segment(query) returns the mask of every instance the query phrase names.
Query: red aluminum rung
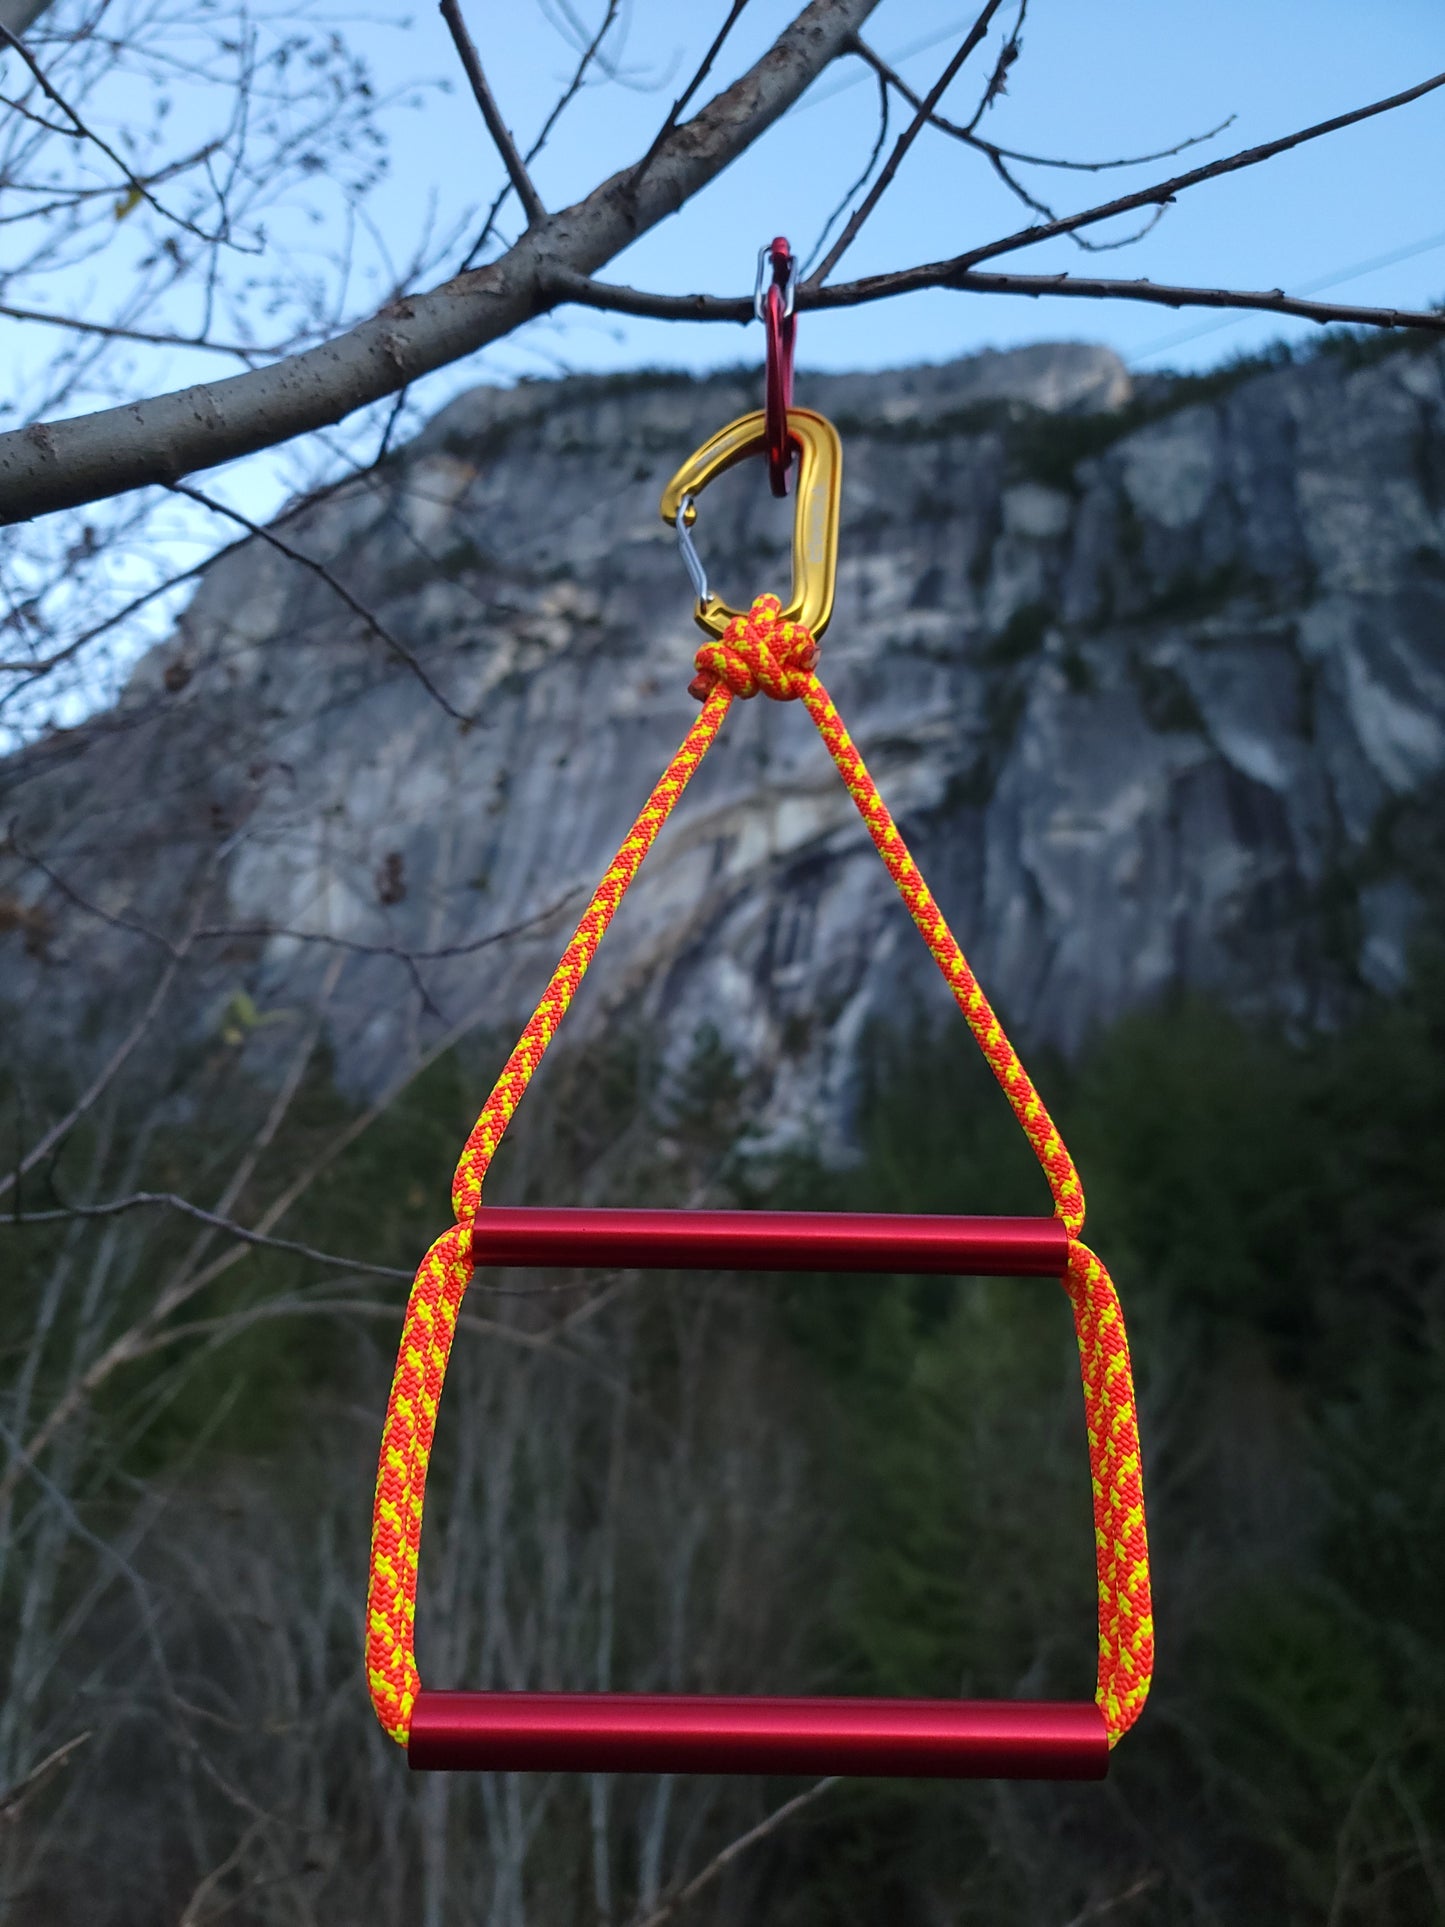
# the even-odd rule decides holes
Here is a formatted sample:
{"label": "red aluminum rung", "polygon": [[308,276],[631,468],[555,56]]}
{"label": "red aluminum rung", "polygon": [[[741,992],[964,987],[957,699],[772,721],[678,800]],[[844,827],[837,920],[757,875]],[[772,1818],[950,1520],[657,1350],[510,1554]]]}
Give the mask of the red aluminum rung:
{"label": "red aluminum rung", "polygon": [[859,1272],[977,1276],[1064,1276],[1068,1254],[1067,1233],[1056,1218],[925,1216],[754,1211],[712,1211],[483,1207],[474,1221],[472,1251],[477,1263],[526,1267],[573,1266],[735,1270]]}
{"label": "red aluminum rung", "polygon": [[678,1772],[1021,1779],[1103,1779],[1110,1751],[1103,1716],[1093,1703],[542,1693],[421,1691],[414,1706],[407,1749],[413,1769]]}

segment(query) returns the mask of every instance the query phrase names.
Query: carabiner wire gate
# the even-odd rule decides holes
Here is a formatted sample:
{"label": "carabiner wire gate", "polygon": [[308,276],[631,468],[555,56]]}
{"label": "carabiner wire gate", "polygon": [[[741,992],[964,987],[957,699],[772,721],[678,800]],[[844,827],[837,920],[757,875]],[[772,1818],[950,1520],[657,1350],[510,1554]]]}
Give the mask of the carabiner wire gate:
{"label": "carabiner wire gate", "polygon": [[782,318],[789,319],[793,316],[799,265],[785,238],[779,237],[759,250],[754,297],[754,309],[757,320],[765,322],[767,318],[766,294],[770,267],[773,274],[773,284],[779,287],[783,303]]}

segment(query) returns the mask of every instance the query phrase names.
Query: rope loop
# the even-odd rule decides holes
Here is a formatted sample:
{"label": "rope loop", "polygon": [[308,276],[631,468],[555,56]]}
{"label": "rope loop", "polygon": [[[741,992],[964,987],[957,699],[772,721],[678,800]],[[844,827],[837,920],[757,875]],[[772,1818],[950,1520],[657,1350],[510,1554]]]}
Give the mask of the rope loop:
{"label": "rope loop", "polygon": [[818,649],[807,627],[783,620],[778,598],[764,595],[698,653],[695,693],[705,704],[599,884],[463,1150],[453,1183],[454,1224],[434,1243],[419,1267],[406,1312],[378,1467],[367,1618],[367,1665],[372,1699],[384,1730],[405,1745],[420,1684],[414,1653],[415,1600],[427,1469],[452,1338],[473,1267],[472,1226],[491,1159],[639,866],[717,734],[734,698],[764,692],[777,700],[802,699],[901,897],[1038,1159],[1069,1241],[1065,1285],[1072,1305],[1080,1359],[1094,1504],[1098,1605],[1098,1699],[1111,1747],[1137,1718],[1147,1696],[1153,1664],[1153,1627],[1138,1434],[1129,1352],[1118,1296],[1106,1267],[1081,1239],[1086,1204],[1077,1171],[1060,1135],[986,998],[813,667]]}
{"label": "rope loop", "polygon": [[695,656],[696,675],[689,692],[702,701],[720,684],[740,699],[748,699],[761,692],[778,701],[801,699],[809,688],[819,649],[808,627],[784,618],[779,597],[767,593],[756,598],[747,613],[730,621],[722,638],[704,643]]}
{"label": "rope loop", "polygon": [[1098,1666],[1096,1698],[1105,1719],[1111,1747],[1137,1718],[1148,1696],[1154,1661],[1154,1633],[1138,1427],[1129,1348],[1117,1291],[1105,1264],[1077,1236],[1071,1236],[1065,1284],[1073,1309],[1083,1388],[1093,1492],[1098,1588]]}

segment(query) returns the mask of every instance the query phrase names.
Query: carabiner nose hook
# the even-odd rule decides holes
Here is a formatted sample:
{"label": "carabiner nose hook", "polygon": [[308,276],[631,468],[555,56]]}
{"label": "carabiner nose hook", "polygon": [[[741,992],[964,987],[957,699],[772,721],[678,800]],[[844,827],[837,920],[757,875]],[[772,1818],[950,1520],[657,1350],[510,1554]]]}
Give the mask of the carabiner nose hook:
{"label": "carabiner nose hook", "polygon": [[[782,617],[805,625],[816,640],[821,638],[831,618],[835,591],[842,457],[840,440],[832,422],[810,410],[790,409],[787,416],[789,435],[799,446],[801,456],[796,487],[792,556],[792,591]],[[663,521],[677,530],[683,557],[697,594],[695,620],[706,633],[721,639],[729,623],[743,614],[709,592],[706,573],[688,534],[696,514],[695,499],[715,477],[753,455],[764,451],[766,444],[766,412],[757,410],[723,427],[676,472],[663,492],[660,509]]]}

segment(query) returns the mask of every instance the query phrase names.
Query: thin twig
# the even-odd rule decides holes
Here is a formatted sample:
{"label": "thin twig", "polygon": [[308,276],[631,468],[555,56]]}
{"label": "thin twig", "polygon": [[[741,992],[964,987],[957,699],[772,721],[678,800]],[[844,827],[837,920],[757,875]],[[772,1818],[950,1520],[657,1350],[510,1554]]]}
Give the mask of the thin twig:
{"label": "thin twig", "polygon": [[93,322],[74,317],[0,303],[0,317],[22,321],[42,323],[75,332],[154,346],[183,348],[225,354],[242,360],[248,363],[286,353],[285,347],[250,347],[240,344],[178,334],[149,332],[117,324]]}
{"label": "thin twig", "polygon": [[[609,0],[602,23],[583,49],[571,79],[549,113],[540,131],[525,155],[524,160],[528,167],[543,148],[561,115],[581,88],[587,71],[599,53],[618,16],[621,0]],[[463,272],[473,266],[493,232],[494,225],[511,189],[509,185],[502,188],[494,199],[479,234],[462,265]],[[384,453],[397,414],[394,410],[384,435],[380,452]],[[406,394],[403,389],[397,406]]]}
{"label": "thin twig", "polygon": [[26,106],[24,102],[6,95],[0,95],[0,106],[20,115],[24,120],[45,132],[68,138],[75,138],[75,129],[50,120]]}
{"label": "thin twig", "polygon": [[[27,680],[23,687],[60,666],[86,646],[145,608],[158,597],[199,578],[215,564],[244,547],[245,537],[219,548],[199,562],[164,579],[85,631],[48,657],[27,661],[18,659],[0,660],[0,672],[24,676]],[[277,514],[270,532],[336,496],[359,480],[366,481],[367,470],[345,474],[294,499]],[[243,525],[254,531],[254,524]]]}
{"label": "thin twig", "polygon": [[175,214],[157,199],[146,182],[132,171],[123,158],[112,146],[90,128],[55,88],[26,46],[4,23],[0,21],[0,39],[15,51],[29,69],[46,97],[66,115],[72,123],[77,135],[93,144],[116,166],[132,193],[145,200],[160,215],[209,246],[229,240],[225,233],[209,234],[182,216]]}
{"label": "thin twig", "polygon": [[56,1209],[20,1213],[5,1222],[26,1226],[66,1222],[78,1219],[104,1219],[146,1208],[164,1208],[188,1217],[250,1245],[272,1249],[316,1263],[356,1273],[409,1281],[413,1273],[394,1267],[382,1266],[326,1252],[296,1241],[277,1238],[251,1230],[234,1219],[208,1210],[175,1193],[140,1191],[116,1199],[90,1204],[64,1203]]}
{"label": "thin twig", "polygon": [[74,1736],[55,1749],[26,1774],[22,1779],[0,1793],[0,1816],[13,1820],[24,1803],[72,1754],[92,1737],[92,1730],[88,1729]]}
{"label": "thin twig", "polygon": [[[1290,296],[1282,290],[1252,291],[1201,288],[1136,280],[961,271],[949,260],[864,278],[798,294],[798,310],[820,311],[847,308],[931,288],[1035,297],[1053,295],[1100,299],[1131,299],[1171,307],[1241,308],[1296,316],[1321,324],[1445,331],[1445,311],[1371,308],[1326,303]],[[752,296],[664,295],[597,281],[582,275],[552,270],[548,288],[555,299],[604,310],[663,319],[744,323],[754,319]]]}
{"label": "thin twig", "polygon": [[748,0],[733,0],[730,10],[707,52],[684,91],[675,100],[665,121],[648,149],[629,175],[628,189],[635,192],[658,152],[677,126],[679,116],[703,82]]}
{"label": "thin twig", "polygon": [[[395,1329],[400,1319],[396,1302],[375,1302],[364,1299],[292,1299],[268,1299],[243,1310],[173,1325],[154,1335],[133,1355],[133,1360],[155,1356],[187,1341],[205,1341],[205,1350],[214,1352],[254,1326],[274,1320],[313,1316],[381,1320]],[[574,1312],[539,1331],[464,1310],[456,1320],[456,1330],[510,1344],[534,1353],[547,1352],[605,1382],[613,1383],[605,1369],[583,1351],[559,1342],[584,1318],[612,1301],[619,1287],[611,1286],[590,1298]],[[473,1281],[467,1292],[494,1289]]]}
{"label": "thin twig", "polygon": [[546,220],[547,213],[494,99],[478,54],[461,14],[458,0],[440,0],[440,12],[448,27],[485,123],[526,213],[528,226],[533,227]]}
{"label": "thin twig", "polygon": [[1021,31],[1026,18],[1029,0],[1019,0],[1018,10],[1012,27],[1005,37],[989,79],[973,115],[967,125],[967,132],[973,134],[987,111],[1006,91],[1007,76],[1022,52]]}
{"label": "thin twig", "polygon": [[[203,1228],[154,1300],[131,1325],[117,1335],[63,1391],[0,1478],[0,1508],[9,1501],[24,1471],[31,1468],[53,1439],[116,1370],[148,1352],[150,1335],[161,1329],[177,1310],[251,1248],[244,1240],[232,1244],[227,1254],[196,1271],[215,1235],[212,1226]],[[236,1165],[214,1208],[214,1216],[227,1220],[280,1127],[296,1095],[322,1031],[325,1010],[343,964],[338,958],[326,975],[312,1022],[275,1094],[265,1120]],[[272,1227],[264,1218],[256,1229],[268,1233]]]}
{"label": "thin twig", "polygon": [[373,944],[320,932],[299,931],[286,926],[208,926],[197,931],[196,941],[281,937],[345,950],[356,955],[393,959],[406,963],[430,962],[469,956],[493,945],[522,936],[551,922],[579,893],[582,886],[574,885],[532,916],[485,935],[449,944],[418,949],[392,944]]}
{"label": "thin twig", "polygon": [[[221,924],[198,926],[185,941],[187,949],[208,941],[285,938],[366,956],[393,958],[407,963],[446,960],[473,955],[482,950],[527,934],[551,922],[580,892],[582,885],[573,885],[531,916],[478,937],[420,949],[391,944],[377,944],[277,924]],[[103,908],[90,899],[35,851],[27,847],[12,826],[6,846],[28,866],[39,872],[76,908],[114,928],[136,935],[174,959],[183,954],[176,942],[146,924]]]}
{"label": "thin twig", "polygon": [[[156,1347],[151,1335],[184,1304],[247,1257],[254,1245],[239,1239],[195,1274],[185,1275],[168,1287],[136,1323],[120,1334],[59,1397],[0,1479],[0,1507],[9,1500],[29,1464],[40,1456],[77,1411],[83,1407],[118,1369]],[[370,1105],[335,1134],[321,1152],[298,1172],[257,1218],[252,1234],[269,1234],[314,1182],[389,1109],[411,1084],[491,1014],[492,1006],[486,1003],[437,1040]],[[229,1212],[229,1202],[223,1197],[220,1212]],[[246,1168],[254,1164],[254,1156],[247,1154]],[[301,1061],[309,1054],[309,1042]]]}
{"label": "thin twig", "polygon": [[1094,207],[1022,230],[953,257],[949,265],[956,273],[1004,253],[1035,244],[1135,209],[1166,204],[1190,187],[1263,162],[1300,145],[1410,103],[1445,85],[1444,72],[1407,90],[1276,139],[1202,165],[1170,179]]}
{"label": "thin twig", "polygon": [[809,288],[821,287],[830,272],[846,251],[890,185],[910,148],[927,123],[929,115],[966,60],[986,34],[1003,0],[987,0],[986,4],[962,43],[914,114],[914,118],[902,134],[873,187],[850,219],[839,239],[804,285]]}
{"label": "thin twig", "polygon": [[[109,1087],[145,1035],[164,1004],[194,939],[189,931],[174,949],[138,1019],[113,1051],[109,1059],[69,1111],[7,1172],[0,1176],[0,1198],[18,1185],[21,1179],[58,1148]],[[199,923],[199,911],[204,898],[204,889],[198,894],[195,922]]]}
{"label": "thin twig", "polygon": [[[1215,138],[1232,124],[1237,117],[1233,113],[1213,128],[1199,135],[1187,137],[1169,147],[1139,156],[1086,161],[1041,156],[1000,146],[935,111],[929,117],[930,126],[986,154],[1021,164],[1070,171],[1093,172],[1109,171],[1150,164],[1176,155]],[[858,34],[851,41],[855,51],[913,107],[920,107],[922,99],[886,60]]]}
{"label": "thin twig", "polygon": [[1065,1927],[1085,1927],[1085,1923],[1092,1921],[1112,1912],[1151,1891],[1159,1885],[1160,1875],[1155,1871],[1138,1876],[1128,1887],[1118,1893],[1088,1904],[1065,1923]]}
{"label": "thin twig", "polygon": [[183,571],[173,575],[135,597],[120,609],[93,626],[49,656],[28,662],[22,659],[0,660],[0,673],[20,675],[27,679],[26,686],[65,663],[87,645],[144,608],[160,596],[198,577],[222,556],[242,546],[237,542]]}
{"label": "thin twig", "polygon": [[296,563],[317,575],[367,626],[398,658],[449,717],[468,728],[477,720],[457,709],[434,683],[413,652],[366,607],[325,564],[305,554],[270,529],[253,521],[239,511],[190,484],[178,481],[167,484],[172,492],[190,498],[213,512],[234,521]]}
{"label": "thin twig", "polygon": [[839,1783],[837,1775],[823,1779],[777,1808],[752,1828],[728,1844],[691,1880],[672,1897],[644,1917],[634,1921],[631,1927],[661,1927],[709,1886],[742,1854],[791,1820]]}
{"label": "thin twig", "polygon": [[879,83],[880,105],[879,126],[875,141],[864,168],[842,196],[828,218],[804,267],[804,276],[811,270],[812,263],[821,251],[835,222],[841,218],[855,194],[861,190],[869,179],[883,149],[889,129],[890,107],[888,87],[880,76]]}

